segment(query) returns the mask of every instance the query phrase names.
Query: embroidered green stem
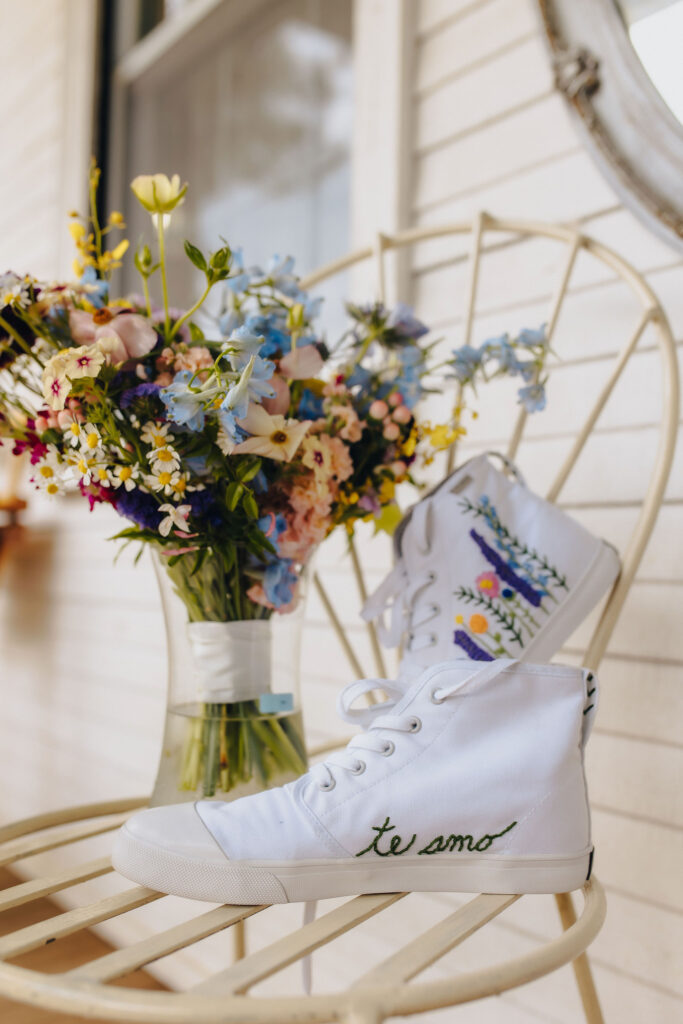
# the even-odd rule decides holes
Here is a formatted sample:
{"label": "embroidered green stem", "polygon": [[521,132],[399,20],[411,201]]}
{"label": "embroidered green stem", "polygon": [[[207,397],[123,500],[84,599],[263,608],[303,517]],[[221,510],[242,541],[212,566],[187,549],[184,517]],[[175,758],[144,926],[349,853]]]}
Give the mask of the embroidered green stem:
{"label": "embroidered green stem", "polygon": [[523,637],[516,625],[514,615],[504,611],[495,603],[493,599],[476,592],[472,588],[461,586],[454,591],[455,595],[467,604],[474,604],[479,607],[485,607],[491,615],[495,617],[502,627],[520,646],[524,647]]}
{"label": "embroidered green stem", "polygon": [[459,504],[463,510],[474,514],[475,518],[483,517],[497,535],[505,539],[510,548],[521,557],[525,557],[538,565],[540,569],[551,577],[556,587],[567,590],[566,576],[562,574],[548,562],[547,557],[539,554],[536,549],[532,549],[522,542],[506,528],[497,515],[492,513],[489,508],[479,503],[473,503],[466,497],[462,497]]}

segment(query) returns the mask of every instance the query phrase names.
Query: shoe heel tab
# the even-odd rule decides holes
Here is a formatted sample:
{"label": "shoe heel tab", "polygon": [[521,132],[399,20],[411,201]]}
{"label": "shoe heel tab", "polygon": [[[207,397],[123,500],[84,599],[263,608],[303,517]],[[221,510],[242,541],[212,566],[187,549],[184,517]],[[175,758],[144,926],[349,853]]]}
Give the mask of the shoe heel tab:
{"label": "shoe heel tab", "polygon": [[599,685],[597,677],[595,673],[588,669],[583,669],[584,704],[581,741],[582,748],[584,748],[591,733],[596,715],[599,699]]}

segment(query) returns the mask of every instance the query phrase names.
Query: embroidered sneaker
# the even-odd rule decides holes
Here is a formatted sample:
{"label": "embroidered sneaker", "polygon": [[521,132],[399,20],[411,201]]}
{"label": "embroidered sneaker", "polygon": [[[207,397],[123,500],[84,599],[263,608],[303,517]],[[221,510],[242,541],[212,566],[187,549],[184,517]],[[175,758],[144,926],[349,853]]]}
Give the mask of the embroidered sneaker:
{"label": "embroidered sneaker", "polygon": [[[596,681],[589,672],[565,666],[539,666],[499,660],[483,666],[456,660],[427,669],[403,697],[396,685],[382,680],[359,680],[340,694],[340,709],[347,720],[368,726],[342,750],[289,785],[228,803],[210,801],[154,808],[137,813],[119,830],[112,863],[120,873],[142,885],[184,897],[238,904],[282,903],[375,892],[434,891],[510,893],[570,891],[581,886],[590,873],[593,852],[582,755],[597,703]],[[358,711],[350,705],[378,685],[388,692],[388,702]]]}
{"label": "embroidered sneaker", "polygon": [[[612,585],[621,567],[615,548],[597,538],[561,510],[529,490],[515,466],[499,455],[508,473],[499,471],[484,454],[465,463],[407,513],[394,536],[395,566],[366,604],[361,615],[368,621],[377,620],[380,640],[386,647],[404,645],[398,677],[409,681],[425,667],[453,658],[481,661],[510,657],[539,663],[550,660]],[[385,626],[384,613],[390,612],[390,626]]]}

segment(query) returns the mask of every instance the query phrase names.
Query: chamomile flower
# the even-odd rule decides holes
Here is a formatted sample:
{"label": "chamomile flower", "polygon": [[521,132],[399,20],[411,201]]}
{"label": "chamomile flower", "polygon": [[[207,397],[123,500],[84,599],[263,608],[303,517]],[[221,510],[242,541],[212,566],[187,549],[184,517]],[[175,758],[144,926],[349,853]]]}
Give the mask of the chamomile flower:
{"label": "chamomile flower", "polygon": [[85,423],[80,426],[79,437],[80,446],[83,452],[90,454],[100,453],[102,447],[102,439],[98,430],[93,424]]}
{"label": "chamomile flower", "polygon": [[191,511],[191,505],[186,505],[174,506],[170,504],[162,504],[158,511],[168,513],[158,526],[159,532],[162,536],[168,536],[172,528],[174,528],[182,533],[188,533],[188,526],[187,522],[188,516]]}
{"label": "chamomile flower", "polygon": [[111,472],[111,483],[116,488],[124,487],[125,491],[131,491],[136,485],[139,473],[139,467],[136,463],[135,465],[120,465],[114,466]]}
{"label": "chamomile flower", "polygon": [[181,479],[180,473],[173,467],[167,469],[161,468],[159,471],[145,477],[145,483],[150,490],[169,496],[173,495],[176,487]]}
{"label": "chamomile flower", "polygon": [[113,474],[111,469],[104,463],[96,463],[92,468],[92,479],[103,486],[111,486],[113,481]]}
{"label": "chamomile flower", "polygon": [[141,430],[140,436],[142,441],[156,449],[164,447],[174,440],[174,435],[170,432],[170,425],[152,421],[148,421]]}
{"label": "chamomile flower", "polygon": [[50,444],[45,455],[36,466],[32,480],[36,487],[52,496],[64,492],[62,466],[56,447]]}
{"label": "chamomile flower", "polygon": [[79,447],[84,436],[83,425],[74,418],[63,431],[65,442],[69,444],[73,447]]}
{"label": "chamomile flower", "polygon": [[87,486],[94,479],[97,463],[97,459],[93,457],[89,457],[85,452],[81,451],[74,454],[69,463],[77,479]]}
{"label": "chamomile flower", "polygon": [[152,473],[157,474],[161,471],[167,471],[172,472],[180,468],[180,458],[177,452],[168,444],[152,451],[149,457],[151,463]]}

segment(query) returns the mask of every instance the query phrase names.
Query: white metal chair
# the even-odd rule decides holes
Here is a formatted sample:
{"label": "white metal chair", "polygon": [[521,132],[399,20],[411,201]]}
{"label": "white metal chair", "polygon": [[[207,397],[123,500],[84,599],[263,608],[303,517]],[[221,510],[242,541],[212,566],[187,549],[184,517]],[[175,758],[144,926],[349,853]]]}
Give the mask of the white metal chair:
{"label": "white metal chair", "polygon": [[[409,941],[381,963],[364,972],[347,990],[312,996],[249,997],[250,988],[313,951],[323,947],[404,898],[404,894],[358,896],[252,954],[244,955],[244,921],[255,913],[269,913],[267,908],[219,907],[60,976],[27,970],[6,961],[56,938],[112,918],[161,897],[139,886],[0,938],[0,994],[36,1006],[102,1019],[196,1024],[252,1022],[260,1024],[337,1021],[347,1024],[375,1024],[395,1015],[409,1015],[482,998],[525,984],[572,961],[587,1021],[596,1024],[603,1020],[585,951],[605,920],[605,898],[595,877],[583,887],[583,909],[578,921],[570,894],[556,896],[563,931],[557,937],[516,958],[428,983],[412,980],[521,897],[480,895]],[[652,325],[664,376],[659,445],[635,527],[622,554],[623,568],[584,652],[583,664],[595,669],[603,656],[654,525],[671,467],[678,420],[678,375],[673,337],[661,304],[643,277],[611,250],[572,227],[500,219],[481,213],[473,222],[406,231],[393,237],[379,236],[376,246],[359,250],[309,276],[304,283],[309,288],[355,264],[374,259],[377,263],[379,298],[383,298],[385,254],[426,240],[471,235],[469,282],[462,341],[470,341],[475,320],[477,291],[486,237],[554,239],[565,251],[546,329],[552,341],[567,296],[580,252],[608,267],[627,285],[642,309],[582,427],[578,430],[546,496],[557,501],[620,377],[648,325]],[[231,966],[186,993],[150,992],[110,986],[107,982],[231,926],[235,935],[236,960]],[[0,865],[19,861],[25,856],[114,829],[141,799],[56,812],[0,829]],[[0,893],[0,911],[59,891],[112,870],[106,858],[45,878],[32,880]],[[314,583],[355,675],[365,671],[321,578]],[[360,559],[353,544],[349,553],[361,601],[367,592]],[[516,455],[527,418],[520,412],[512,431],[507,454]],[[371,629],[370,647],[378,674],[386,674],[382,653]],[[456,453],[451,449],[447,461],[452,467]]]}

